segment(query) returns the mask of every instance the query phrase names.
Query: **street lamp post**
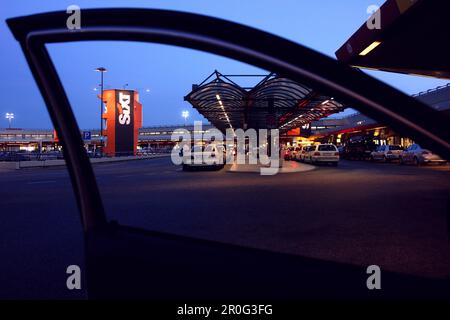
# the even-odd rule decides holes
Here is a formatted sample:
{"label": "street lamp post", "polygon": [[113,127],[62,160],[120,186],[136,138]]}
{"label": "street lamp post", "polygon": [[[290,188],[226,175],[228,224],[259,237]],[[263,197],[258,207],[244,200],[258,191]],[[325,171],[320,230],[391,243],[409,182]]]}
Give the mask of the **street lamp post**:
{"label": "street lamp post", "polygon": [[11,129],[11,123],[13,118],[14,120],[14,114],[12,113],[6,113],[6,114],[5,118],[8,119],[9,123],[9,129]]}
{"label": "street lamp post", "polygon": [[189,116],[189,112],[185,110],[186,111],[182,111],[182,117],[184,118],[185,126],[186,128],[187,123],[186,125],[186,121]]}
{"label": "street lamp post", "polygon": [[103,67],[99,67],[94,70],[101,73],[101,81],[100,85],[101,89],[100,114],[100,145],[103,146],[103,117],[102,119],[103,112],[104,94],[103,96],[104,88],[104,73],[107,72],[107,69]]}

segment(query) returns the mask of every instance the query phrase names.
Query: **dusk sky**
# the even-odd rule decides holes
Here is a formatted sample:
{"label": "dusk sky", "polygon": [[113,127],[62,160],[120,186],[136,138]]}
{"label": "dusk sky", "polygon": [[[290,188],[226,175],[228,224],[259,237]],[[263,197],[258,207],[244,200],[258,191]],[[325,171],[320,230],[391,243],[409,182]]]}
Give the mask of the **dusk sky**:
{"label": "dusk sky", "polygon": [[[371,4],[381,5],[384,1],[380,0],[316,1],[297,0],[277,1],[262,0],[248,1],[237,0],[217,1],[206,0],[202,1],[179,0],[167,1],[78,1],[74,2],[56,1],[0,1],[0,68],[2,72],[0,92],[3,101],[0,105],[1,127],[8,126],[4,114],[12,111],[15,115],[13,127],[30,128],[48,128],[52,127],[42,99],[19,46],[6,26],[5,18],[57,10],[64,10],[73,3],[83,8],[104,7],[138,7],[168,9],[204,14],[229,20],[261,29],[302,44],[334,58],[334,53],[368,17],[367,8]],[[99,74],[93,70],[100,66],[106,67],[105,82],[106,88],[120,88],[137,89],[142,94],[140,99],[143,104],[144,126],[183,123],[181,112],[187,109],[190,113],[189,121],[200,120],[206,122],[183,98],[191,89],[191,84],[200,82],[216,69],[225,74],[259,74],[268,72],[229,59],[187,49],[161,45],[123,42],[91,42],[85,43],[52,44],[49,50],[65,87],[81,128],[97,128],[99,124],[99,103],[94,90],[99,85]],[[408,94],[412,94],[447,83],[445,81],[428,78],[376,72],[369,73]]]}

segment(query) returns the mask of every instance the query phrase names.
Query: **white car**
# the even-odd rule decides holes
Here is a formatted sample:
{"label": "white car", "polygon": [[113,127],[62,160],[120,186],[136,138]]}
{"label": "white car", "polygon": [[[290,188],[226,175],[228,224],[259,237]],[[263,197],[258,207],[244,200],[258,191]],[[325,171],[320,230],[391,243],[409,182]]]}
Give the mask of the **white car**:
{"label": "white car", "polygon": [[299,146],[299,150],[296,154],[296,157],[295,157],[297,161],[303,162],[306,154],[306,149],[309,147],[305,146],[301,146],[300,148]]}
{"label": "white car", "polygon": [[424,164],[443,164],[443,165],[447,164],[447,161],[443,159],[438,155],[434,153],[427,149],[423,149],[419,144],[413,144],[401,153],[400,158],[400,163],[403,164],[407,163],[411,163],[417,166]]}
{"label": "white car", "polygon": [[334,144],[320,144],[313,146],[307,147],[305,157],[305,161],[312,163],[310,164],[323,163],[329,163],[337,167],[340,158],[339,156],[339,152],[337,148]]}
{"label": "white car", "polygon": [[296,146],[296,148],[295,146],[291,152],[290,156],[290,160],[297,160],[297,157],[300,151],[301,151],[301,147],[300,146]]}
{"label": "white car", "polygon": [[306,146],[304,149],[303,155],[302,157],[302,161],[305,162],[311,162],[310,153],[311,151],[315,150],[315,146]]}
{"label": "white car", "polygon": [[372,161],[377,160],[383,161],[384,162],[388,162],[394,160],[399,160],[400,156],[403,151],[403,147],[396,145],[380,145],[376,150],[372,152],[370,158]]}
{"label": "white car", "polygon": [[183,157],[183,170],[186,171],[192,169],[198,168],[221,169],[224,165],[226,160],[225,147],[213,144],[210,144],[205,146],[193,146],[190,151],[183,154],[181,150],[181,153]]}

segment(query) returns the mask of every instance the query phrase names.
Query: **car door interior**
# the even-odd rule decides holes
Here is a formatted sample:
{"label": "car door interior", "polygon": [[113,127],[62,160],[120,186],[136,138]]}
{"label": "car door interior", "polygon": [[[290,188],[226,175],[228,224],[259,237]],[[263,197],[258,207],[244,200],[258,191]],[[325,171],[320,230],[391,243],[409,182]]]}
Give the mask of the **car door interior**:
{"label": "car door interior", "polygon": [[190,48],[217,54],[257,66],[318,89],[408,136],[434,150],[446,159],[450,158],[448,119],[420,102],[361,72],[305,47],[271,34],[238,24],[210,17],[181,12],[146,9],[91,9],[82,11],[81,30],[68,30],[66,26],[67,12],[61,11],[8,19],[8,25],[21,47],[48,109],[51,118],[61,142],[83,223],[86,246],[87,282],[89,298],[198,298],[215,299],[249,298],[253,299],[312,298],[449,297],[449,282],[387,272],[383,274],[386,287],[377,292],[366,290],[366,268],[292,255],[247,248],[155,232],[120,225],[106,218],[94,174],[84,148],[79,129],[63,87],[45,46],[48,43],[97,40],[121,40],[160,43]]}

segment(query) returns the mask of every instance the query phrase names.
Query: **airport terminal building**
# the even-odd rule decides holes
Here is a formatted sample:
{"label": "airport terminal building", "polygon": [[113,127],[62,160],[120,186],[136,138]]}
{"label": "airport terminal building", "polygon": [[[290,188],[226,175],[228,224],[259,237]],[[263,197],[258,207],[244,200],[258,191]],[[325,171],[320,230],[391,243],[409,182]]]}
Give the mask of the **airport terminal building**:
{"label": "airport terminal building", "polygon": [[[339,118],[327,118],[314,121],[305,126],[282,133],[281,141],[289,145],[294,145],[303,143],[307,144],[314,141],[332,143],[338,145],[345,144],[352,136],[359,135],[370,136],[376,144],[391,144],[407,146],[414,142],[407,137],[402,137],[390,128],[359,113]],[[25,150],[29,151],[40,150],[44,151],[58,149],[58,142],[53,129],[32,129],[2,128],[0,132],[0,151],[14,151]],[[170,136],[180,128],[194,132],[194,125],[163,125],[138,128],[138,136],[137,149],[151,149],[161,150],[170,149],[174,144]],[[443,113],[450,113],[450,84],[418,93],[414,97]],[[100,143],[99,129],[85,129],[81,134],[88,131],[89,135],[82,135],[89,138],[84,140],[87,149],[94,150]],[[203,124],[202,129],[202,134],[215,127],[210,124]]]}

